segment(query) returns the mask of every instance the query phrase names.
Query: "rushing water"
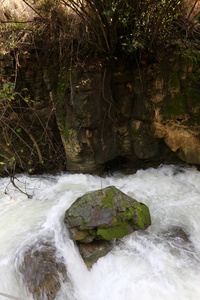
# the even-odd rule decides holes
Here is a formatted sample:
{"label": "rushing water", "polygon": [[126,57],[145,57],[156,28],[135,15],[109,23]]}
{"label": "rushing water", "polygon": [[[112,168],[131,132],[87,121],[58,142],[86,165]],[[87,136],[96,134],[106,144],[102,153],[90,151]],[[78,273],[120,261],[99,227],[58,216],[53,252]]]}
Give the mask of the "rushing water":
{"label": "rushing water", "polygon": [[[191,168],[182,168],[174,166],[162,166],[157,169],[139,170],[136,174],[127,176],[119,174],[101,179],[96,176],[78,174],[70,175],[31,177],[19,174],[16,184],[22,189],[33,196],[31,199],[17,190],[10,184],[8,178],[0,179],[0,292],[5,293],[28,300],[33,299],[27,292],[21,281],[17,263],[20,257],[20,253],[27,245],[45,237],[55,242],[57,248],[64,258],[71,281],[63,285],[57,296],[58,300],[155,300],[200,300],[200,172]],[[111,252],[106,256],[98,260],[92,269],[88,271],[72,241],[68,238],[68,233],[63,223],[63,217],[66,209],[80,196],[87,192],[105,187],[110,185],[114,185],[125,193],[148,206],[150,210],[152,219],[152,226],[145,231],[136,232],[118,241]],[[182,227],[189,235],[191,243],[182,243],[179,238],[169,239],[167,234],[163,234],[173,226]],[[6,300],[4,296],[0,296],[0,300]]]}

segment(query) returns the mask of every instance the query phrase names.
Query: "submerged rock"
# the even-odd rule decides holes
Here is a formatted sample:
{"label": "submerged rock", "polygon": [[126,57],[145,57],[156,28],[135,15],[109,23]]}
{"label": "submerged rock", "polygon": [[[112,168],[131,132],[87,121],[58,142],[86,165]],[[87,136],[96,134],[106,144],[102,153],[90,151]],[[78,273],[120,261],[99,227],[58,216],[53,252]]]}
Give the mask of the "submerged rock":
{"label": "submerged rock", "polygon": [[64,263],[57,261],[55,254],[56,250],[57,249],[50,244],[41,242],[37,243],[28,249],[24,254],[23,264],[20,267],[20,271],[23,275],[23,279],[30,293],[33,295],[34,299],[40,300],[45,299],[51,300],[55,299],[57,293],[61,286],[61,280],[67,279],[67,272]]}
{"label": "submerged rock", "polygon": [[161,237],[165,238],[166,240],[180,242],[178,243],[191,244],[190,238],[188,234],[184,229],[180,227],[174,226],[175,227],[171,227],[167,230],[168,231],[162,232]]}
{"label": "submerged rock", "polygon": [[186,232],[184,228],[177,226],[170,226],[167,230],[162,232],[159,236],[159,240],[167,246],[168,250],[173,256],[175,255],[179,258],[184,257],[188,259],[193,261],[193,259],[196,260],[196,255],[198,255],[188,233]]}
{"label": "submerged rock", "polygon": [[131,233],[136,230],[147,228],[151,223],[150,213],[148,207],[125,194],[113,186],[111,186],[104,189],[101,189],[84,195],[76,200],[66,212],[64,221],[68,228],[72,239],[78,241],[85,243],[89,243],[94,240],[111,240],[117,238],[121,238]]}

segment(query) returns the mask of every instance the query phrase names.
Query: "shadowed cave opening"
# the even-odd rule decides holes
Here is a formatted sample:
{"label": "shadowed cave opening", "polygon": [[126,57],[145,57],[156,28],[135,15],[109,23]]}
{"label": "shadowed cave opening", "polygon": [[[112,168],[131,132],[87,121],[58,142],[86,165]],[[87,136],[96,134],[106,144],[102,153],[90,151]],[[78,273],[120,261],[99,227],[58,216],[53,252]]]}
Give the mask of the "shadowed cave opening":
{"label": "shadowed cave opening", "polygon": [[105,163],[104,163],[103,167],[103,171],[109,174],[113,174],[115,172],[124,172],[128,170],[131,166],[131,161],[125,157],[123,156],[118,156],[116,158]]}

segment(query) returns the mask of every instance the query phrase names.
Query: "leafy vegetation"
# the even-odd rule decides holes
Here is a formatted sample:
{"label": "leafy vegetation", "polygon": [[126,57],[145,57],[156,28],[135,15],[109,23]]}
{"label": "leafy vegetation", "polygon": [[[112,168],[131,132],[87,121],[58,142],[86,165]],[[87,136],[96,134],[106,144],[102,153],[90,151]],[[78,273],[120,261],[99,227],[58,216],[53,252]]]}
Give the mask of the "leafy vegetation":
{"label": "leafy vegetation", "polygon": [[31,36],[34,36],[34,40],[37,45],[39,42],[46,52],[45,42],[49,42],[49,52],[57,52],[60,60],[70,56],[73,51],[73,57],[77,60],[84,60],[85,54],[94,53],[98,55],[103,55],[107,58],[117,57],[122,54],[131,55],[138,51],[154,51],[160,47],[169,45],[174,42],[181,42],[192,34],[198,36],[200,33],[197,21],[193,22],[189,19],[196,3],[192,7],[188,8],[187,1],[183,0],[136,0],[132,1],[128,0],[65,0],[37,0],[33,1],[21,0],[25,7],[29,12],[28,16],[21,17],[9,14],[9,18],[1,20],[1,40],[5,40],[7,35],[7,43],[12,47],[24,46],[25,41],[31,43]]}
{"label": "leafy vegetation", "polygon": [[[21,93],[17,92],[12,82],[4,82],[0,91],[0,123],[1,137],[0,141],[1,147],[4,147],[4,152],[0,154],[1,160],[0,164],[3,166],[5,173],[12,175],[16,173],[16,165],[19,172],[19,168],[30,173],[45,167],[46,160],[51,161],[52,164],[58,165],[62,160],[63,153],[59,147],[60,147],[55,138],[50,132],[49,122],[52,112],[50,110],[50,115],[43,119],[36,108],[37,103],[39,99],[32,100],[29,92],[27,88],[24,88]],[[32,128],[36,129],[33,133]],[[32,120],[29,118],[32,114]]]}
{"label": "leafy vegetation", "polygon": [[75,12],[81,19],[83,23],[89,30],[88,42],[94,45],[98,50],[111,55],[117,54],[120,50],[123,52],[133,53],[138,49],[151,49],[155,43],[156,44],[167,41],[172,34],[172,29],[173,23],[180,15],[184,14],[184,1],[176,0],[162,1],[164,0],[138,0],[134,1],[124,0],[110,0],[106,1],[100,0],[88,0],[84,1],[64,0],[60,1]]}

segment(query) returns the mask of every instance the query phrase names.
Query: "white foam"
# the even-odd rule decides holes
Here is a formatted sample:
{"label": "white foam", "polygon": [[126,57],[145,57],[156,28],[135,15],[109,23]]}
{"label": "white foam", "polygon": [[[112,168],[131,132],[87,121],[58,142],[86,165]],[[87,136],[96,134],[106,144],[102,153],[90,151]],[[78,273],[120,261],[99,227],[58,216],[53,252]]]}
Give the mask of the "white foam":
{"label": "white foam", "polygon": [[[21,253],[24,247],[42,238],[50,240],[56,245],[59,255],[63,255],[71,281],[64,284],[57,296],[56,300],[133,300],[137,299],[144,300],[200,300],[200,176],[200,172],[194,169],[185,169],[173,166],[162,166],[157,169],[140,170],[136,174],[126,176],[119,174],[101,179],[96,176],[77,174],[71,175],[31,177],[19,175],[17,184],[33,196],[32,199],[14,189],[7,178],[0,179],[0,269],[0,292],[27,299],[33,299],[26,292],[17,269],[21,258]],[[110,185],[114,185],[135,199],[148,205],[152,218],[152,225],[144,232],[136,232],[120,240],[108,255],[98,260],[92,269],[88,271],[74,244],[70,239],[63,221],[65,211],[78,197],[87,192],[105,187]],[[178,240],[168,239],[162,232],[168,229],[172,226],[177,226],[182,228],[189,234],[192,245],[182,243]],[[0,299],[5,300],[1,295]]]}

